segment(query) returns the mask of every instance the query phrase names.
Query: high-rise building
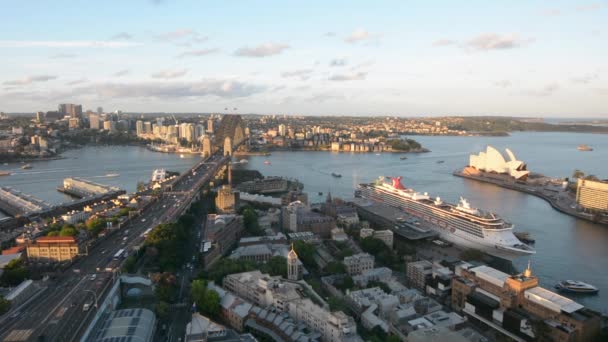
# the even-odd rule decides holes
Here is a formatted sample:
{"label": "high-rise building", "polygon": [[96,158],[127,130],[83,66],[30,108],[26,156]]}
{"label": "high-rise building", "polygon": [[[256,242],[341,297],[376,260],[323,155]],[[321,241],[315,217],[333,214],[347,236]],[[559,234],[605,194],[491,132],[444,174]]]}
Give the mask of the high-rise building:
{"label": "high-rise building", "polygon": [[69,124],[69,129],[75,129],[79,128],[80,124],[80,119],[76,117],[71,117],[68,122]]}
{"label": "high-rise building", "polygon": [[152,123],[148,121],[145,121],[143,125],[143,130],[145,134],[152,134],[153,132],[152,127]]}
{"label": "high-rise building", "polygon": [[58,107],[58,111],[65,116],[68,115],[72,118],[80,118],[82,115],[82,105],[70,104],[60,104]]}
{"label": "high-rise building", "polygon": [[103,129],[108,131],[112,132],[116,131],[116,124],[114,121],[106,120],[103,124]]}
{"label": "high-rise building", "polygon": [[41,123],[45,121],[45,113],[41,111],[40,111],[36,113],[36,119],[38,123]]}
{"label": "high-rise building", "polygon": [[90,129],[93,129],[98,130],[101,128],[100,123],[100,115],[98,114],[94,114],[94,113],[89,116],[89,121]]}
{"label": "high-rise building", "polygon": [[144,126],[144,124],[142,120],[137,120],[136,123],[136,132],[137,136],[139,136],[145,133]]}
{"label": "high-rise building", "polygon": [[281,123],[278,127],[278,132],[280,136],[285,136],[287,132],[287,128],[286,125],[282,124]]}
{"label": "high-rise building", "polygon": [[218,212],[227,214],[235,212],[238,205],[239,195],[239,191],[234,191],[230,185],[223,185],[218,191],[216,199],[216,207]]}
{"label": "high-rise building", "polygon": [[214,132],[214,122],[212,118],[209,118],[207,122],[207,132],[211,134]]}
{"label": "high-rise building", "polygon": [[578,204],[584,208],[606,212],[608,212],[608,181],[597,181],[581,179],[579,177],[577,185],[577,190],[576,199]]}
{"label": "high-rise building", "polygon": [[300,273],[301,275],[298,259],[297,253],[295,251],[292,244],[290,252],[288,253],[287,260],[287,278],[290,280],[296,281],[300,279]]}

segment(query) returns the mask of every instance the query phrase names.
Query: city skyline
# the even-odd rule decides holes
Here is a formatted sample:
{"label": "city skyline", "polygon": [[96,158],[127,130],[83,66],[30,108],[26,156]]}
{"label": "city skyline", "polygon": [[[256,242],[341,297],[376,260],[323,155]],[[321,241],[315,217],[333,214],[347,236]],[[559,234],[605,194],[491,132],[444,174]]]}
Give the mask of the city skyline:
{"label": "city skyline", "polygon": [[[238,112],[263,114],[436,116],[441,115],[496,115],[546,117],[605,117],[608,112],[602,100],[608,93],[606,47],[600,43],[607,33],[603,18],[608,10],[608,3],[566,1],[514,5],[477,3],[463,8],[447,2],[438,2],[433,6],[419,2],[406,3],[391,1],[369,4],[362,2],[309,3],[305,6],[279,6],[270,1],[209,3],[158,1],[142,1],[126,4],[113,2],[78,4],[63,0],[60,4],[26,2],[6,7],[0,25],[1,71],[0,112],[30,112],[53,109],[57,103],[85,103],[90,110],[102,105],[108,111],[119,109],[128,112],[224,112],[224,108],[238,108]],[[49,22],[63,16],[70,19]]]}

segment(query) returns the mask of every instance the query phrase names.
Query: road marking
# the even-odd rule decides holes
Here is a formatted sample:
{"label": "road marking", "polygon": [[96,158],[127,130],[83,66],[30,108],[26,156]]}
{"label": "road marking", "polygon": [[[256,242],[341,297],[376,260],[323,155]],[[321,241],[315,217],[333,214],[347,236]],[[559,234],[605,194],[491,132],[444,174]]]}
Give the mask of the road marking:
{"label": "road marking", "polygon": [[67,294],[59,303],[55,306],[41,322],[41,324],[44,324],[49,318],[57,309],[59,307],[65,302],[80,285],[86,278],[87,277],[83,277]]}

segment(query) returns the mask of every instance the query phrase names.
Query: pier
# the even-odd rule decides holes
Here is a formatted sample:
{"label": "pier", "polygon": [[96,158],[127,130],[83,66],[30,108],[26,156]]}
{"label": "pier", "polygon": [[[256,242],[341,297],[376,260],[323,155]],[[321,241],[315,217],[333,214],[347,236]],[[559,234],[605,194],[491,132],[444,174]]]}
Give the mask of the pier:
{"label": "pier", "polygon": [[121,191],[119,188],[100,184],[87,180],[73,177],[69,177],[64,179],[63,183],[63,187],[58,187],[57,190],[72,196],[80,198],[84,198],[102,196]]}
{"label": "pier", "polygon": [[36,198],[35,197],[21,192],[10,187],[0,187],[0,210],[12,216],[27,216],[47,212],[54,208],[48,203]]}
{"label": "pier", "polygon": [[347,202],[355,207],[360,217],[376,225],[385,229],[390,229],[395,234],[412,241],[421,240],[437,237],[439,234],[431,229],[416,225],[407,221],[410,215],[396,208],[369,200],[360,198],[349,199]]}
{"label": "pier", "polygon": [[476,175],[467,174],[461,171],[455,171],[452,175],[480,182],[488,183],[508,189],[530,194],[543,199],[549,203],[553,208],[565,214],[598,224],[608,225],[608,217],[599,216],[577,210],[577,204],[575,199],[568,195],[566,191],[557,186],[539,185],[533,184],[523,181],[517,181],[508,178],[495,175],[490,176],[484,176],[483,173]]}

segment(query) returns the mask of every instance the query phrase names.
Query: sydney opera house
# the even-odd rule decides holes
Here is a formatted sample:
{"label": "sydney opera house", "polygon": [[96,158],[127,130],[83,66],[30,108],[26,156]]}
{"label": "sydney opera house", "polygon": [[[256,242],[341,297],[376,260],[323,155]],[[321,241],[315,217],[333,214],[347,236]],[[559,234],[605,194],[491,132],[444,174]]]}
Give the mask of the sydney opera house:
{"label": "sydney opera house", "polygon": [[529,172],[525,163],[516,159],[516,157],[510,149],[506,148],[507,159],[496,149],[491,146],[487,146],[486,151],[471,155],[470,156],[469,166],[462,171],[466,174],[476,175],[483,172],[507,175],[519,180],[524,180],[528,177]]}

